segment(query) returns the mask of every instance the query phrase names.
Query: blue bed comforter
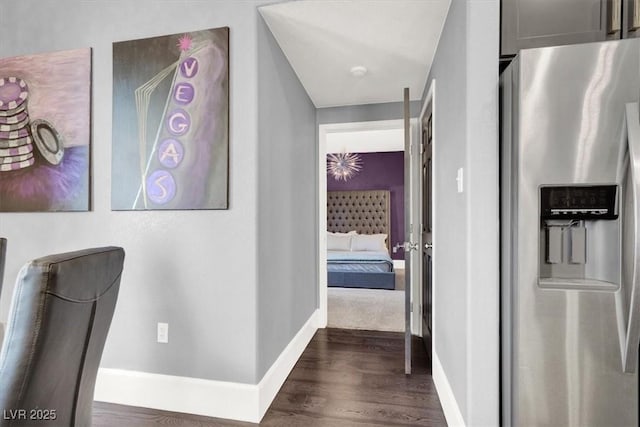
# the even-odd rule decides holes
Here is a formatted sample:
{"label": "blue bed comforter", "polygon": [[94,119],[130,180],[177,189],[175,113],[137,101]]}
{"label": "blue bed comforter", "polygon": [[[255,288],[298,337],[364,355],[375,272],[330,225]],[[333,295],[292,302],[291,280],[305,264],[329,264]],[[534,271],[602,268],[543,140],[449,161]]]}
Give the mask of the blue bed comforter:
{"label": "blue bed comforter", "polygon": [[393,261],[387,252],[363,251],[327,251],[327,267],[329,272],[335,271],[348,272],[393,272]]}

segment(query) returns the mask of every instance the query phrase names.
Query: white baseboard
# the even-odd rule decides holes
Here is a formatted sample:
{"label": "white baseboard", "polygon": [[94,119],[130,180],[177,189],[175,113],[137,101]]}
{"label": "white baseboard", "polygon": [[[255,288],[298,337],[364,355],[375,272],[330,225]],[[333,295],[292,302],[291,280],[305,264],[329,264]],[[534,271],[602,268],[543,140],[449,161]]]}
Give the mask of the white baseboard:
{"label": "white baseboard", "polygon": [[405,267],[405,260],[392,260],[394,269],[404,269]]}
{"label": "white baseboard", "polygon": [[209,380],[115,369],[99,368],[93,400],[131,406],[150,408],[169,411],[186,413],[258,423],[259,404],[258,385],[253,385]]}
{"label": "white baseboard", "polygon": [[257,385],[209,380],[174,376],[116,369],[100,368],[97,377],[94,399],[98,401],[200,415],[255,423],[259,423],[295,364],[318,328],[319,313],[317,309],[287,346]]}
{"label": "white baseboard", "polygon": [[318,308],[285,348],[277,359],[258,384],[259,408],[259,413],[258,422],[262,419],[281,387],[284,383],[296,363],[309,343],[319,327],[321,315]]}
{"label": "white baseboard", "polygon": [[433,350],[432,355],[432,360],[433,364],[432,369],[432,376],[443,410],[447,423],[449,427],[465,427],[465,422],[458,405],[448,380],[442,366],[436,353]]}

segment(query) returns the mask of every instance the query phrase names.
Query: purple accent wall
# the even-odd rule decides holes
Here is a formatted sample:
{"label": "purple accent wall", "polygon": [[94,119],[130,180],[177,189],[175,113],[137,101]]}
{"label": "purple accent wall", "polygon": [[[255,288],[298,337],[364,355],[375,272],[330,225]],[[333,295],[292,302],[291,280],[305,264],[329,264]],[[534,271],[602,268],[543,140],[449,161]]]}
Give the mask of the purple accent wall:
{"label": "purple accent wall", "polygon": [[[373,153],[360,153],[362,161],[362,169],[355,177],[346,181],[336,181],[331,175],[327,175],[327,191],[366,190],[389,190],[391,197],[390,203],[391,209],[390,215],[391,221],[390,249],[396,244],[404,242],[404,152],[377,152]],[[404,252],[400,250],[396,253],[391,253],[392,259],[404,259]]]}

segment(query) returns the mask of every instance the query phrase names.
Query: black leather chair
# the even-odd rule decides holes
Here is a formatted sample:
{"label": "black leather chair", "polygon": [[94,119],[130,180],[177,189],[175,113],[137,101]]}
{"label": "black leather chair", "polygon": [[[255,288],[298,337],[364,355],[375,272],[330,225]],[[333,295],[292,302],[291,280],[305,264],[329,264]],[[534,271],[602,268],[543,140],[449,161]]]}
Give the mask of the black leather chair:
{"label": "black leather chair", "polygon": [[[2,289],[4,274],[6,258],[6,252],[7,238],[0,238],[0,297],[2,294]],[[4,335],[4,324],[0,321],[0,344],[2,343]]]}
{"label": "black leather chair", "polygon": [[0,426],[90,426],[95,382],[102,353],[116,303],[124,261],[123,248],[108,247],[91,249],[43,257],[26,264],[20,272],[14,293],[5,337],[0,358]]}
{"label": "black leather chair", "polygon": [[0,238],[0,296],[2,289],[3,281],[5,265],[7,240],[6,238]]}

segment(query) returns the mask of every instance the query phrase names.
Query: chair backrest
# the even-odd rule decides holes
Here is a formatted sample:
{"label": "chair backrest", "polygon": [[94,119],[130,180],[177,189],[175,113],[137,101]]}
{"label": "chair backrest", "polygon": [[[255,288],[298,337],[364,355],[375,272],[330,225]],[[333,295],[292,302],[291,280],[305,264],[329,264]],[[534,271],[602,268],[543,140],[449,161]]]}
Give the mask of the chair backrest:
{"label": "chair backrest", "polygon": [[90,426],[94,390],[97,372],[117,299],[124,259],[123,248],[108,247],[91,249],[43,257],[26,264],[20,272],[12,301],[5,338],[0,356],[0,409],[4,415],[0,420],[0,426],[33,425],[29,410],[46,411],[32,414],[39,418],[53,411],[55,421],[37,425],[74,426]]}
{"label": "chair backrest", "polygon": [[[0,238],[0,298],[2,295],[2,288],[5,268],[6,258],[6,254],[7,238]],[[4,324],[0,321],[0,346],[3,341],[4,337]]]}
{"label": "chair backrest", "polygon": [[7,239],[5,238],[0,238],[0,296],[2,293],[2,289],[4,274],[6,258],[6,253]]}

